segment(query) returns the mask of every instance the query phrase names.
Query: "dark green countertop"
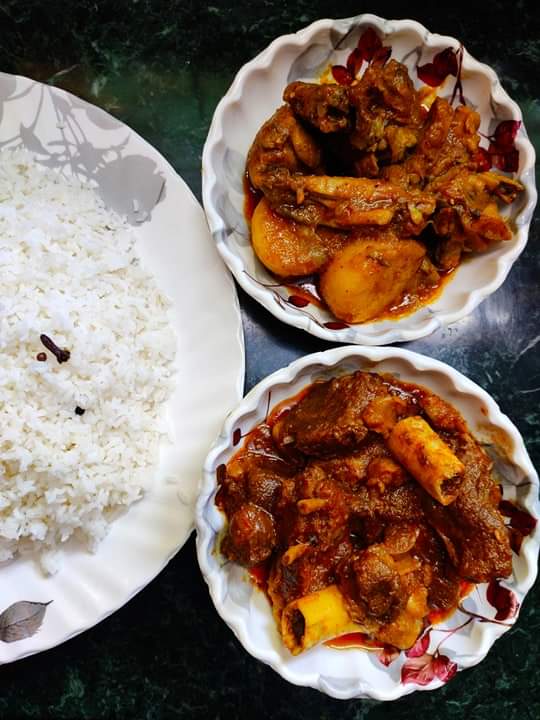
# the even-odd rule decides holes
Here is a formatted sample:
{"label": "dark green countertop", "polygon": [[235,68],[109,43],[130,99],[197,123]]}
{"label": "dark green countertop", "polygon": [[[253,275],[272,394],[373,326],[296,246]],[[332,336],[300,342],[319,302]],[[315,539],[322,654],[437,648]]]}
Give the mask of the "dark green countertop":
{"label": "dark green countertop", "polygon": [[[200,167],[202,147],[215,106],[241,65],[281,34],[294,31],[321,17],[345,17],[369,11],[391,18],[413,17],[435,32],[459,37],[474,56],[491,65],[524,113],[527,129],[538,151],[540,144],[540,13],[533,2],[429,3],[416,1],[375,3],[319,0],[285,3],[275,0],[198,3],[149,0],[85,1],[72,3],[5,0],[0,3],[0,69],[59,85],[101,106],[130,125],[164,154],[200,198]],[[377,720],[384,718],[459,718],[521,720],[540,718],[540,590],[538,583],[528,595],[516,627],[499,640],[481,664],[460,674],[439,691],[415,694],[389,705],[368,701],[337,702],[312,690],[294,687],[246,653],[216,613],[199,572],[192,538],[161,575],[121,610],[91,630],[57,648],[1,669],[0,718],[173,718],[214,719],[243,718]],[[540,394],[538,281],[540,266],[537,251],[540,229],[536,215],[528,245],[503,286],[464,321],[406,346],[450,363],[488,390],[522,432],[535,465],[540,459]],[[241,291],[247,355],[246,388],[298,356],[328,347],[326,343],[280,324]]]}

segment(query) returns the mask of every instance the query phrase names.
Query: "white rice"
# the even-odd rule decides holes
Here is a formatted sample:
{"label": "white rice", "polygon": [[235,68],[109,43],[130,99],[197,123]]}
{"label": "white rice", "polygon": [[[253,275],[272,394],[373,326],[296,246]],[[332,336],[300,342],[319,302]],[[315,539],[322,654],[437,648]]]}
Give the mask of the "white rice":
{"label": "white rice", "polygon": [[[142,268],[135,252],[136,233],[117,214],[107,209],[91,187],[35,164],[30,156],[21,150],[0,154],[0,562],[22,553],[37,551],[46,573],[57,570],[60,545],[74,535],[94,550],[118,512],[141,497],[156,468],[164,424],[161,408],[172,392],[175,341],[167,313],[169,305],[149,273]],[[70,360],[61,364],[40,342],[40,334],[46,334],[60,347],[70,350]],[[36,356],[45,351],[47,362],[37,361]],[[85,411],[81,416],[74,413],[77,406]]]}

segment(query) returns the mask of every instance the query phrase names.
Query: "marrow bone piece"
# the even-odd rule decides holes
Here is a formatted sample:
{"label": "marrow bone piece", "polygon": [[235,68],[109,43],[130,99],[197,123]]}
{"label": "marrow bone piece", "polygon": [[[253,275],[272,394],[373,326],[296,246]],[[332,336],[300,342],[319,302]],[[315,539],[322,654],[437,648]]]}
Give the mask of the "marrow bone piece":
{"label": "marrow bone piece", "polygon": [[459,460],[448,446],[421,417],[413,416],[399,421],[393,428],[388,439],[388,447],[396,458],[428,493],[436,500],[443,505],[448,505],[456,499],[465,470],[463,463]]}

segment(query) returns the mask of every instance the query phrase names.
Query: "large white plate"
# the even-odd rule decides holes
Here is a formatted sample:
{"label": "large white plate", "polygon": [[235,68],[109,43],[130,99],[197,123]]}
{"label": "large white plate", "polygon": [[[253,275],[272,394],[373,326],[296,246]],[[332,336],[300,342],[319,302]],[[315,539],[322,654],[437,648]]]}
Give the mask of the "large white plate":
{"label": "large white plate", "polygon": [[[329,64],[343,64],[366,28],[374,28],[384,43],[392,47],[392,57],[407,65],[412,81],[420,87],[416,67],[432,60],[435,53],[449,47],[456,49],[461,45],[457,39],[432,33],[417,22],[410,20],[387,20],[368,13],[347,19],[318,21],[296,33],[279,37],[257,56],[241,68],[230,88],[217,106],[203,152],[203,201],[211,230],[220,253],[242,288],[281,321],[329,341],[370,345],[380,345],[413,340],[430,334],[440,327],[465,317],[501,285],[526,244],[537,197],[534,172],[535,152],[524,127],[520,109],[504,90],[493,70],[464,51],[462,76],[463,90],[467,104],[477,110],[481,117],[480,131],[486,135],[492,134],[499,122],[512,119],[522,123],[516,139],[519,161],[517,176],[526,189],[507,211],[514,230],[513,238],[469,259],[461,264],[439,297],[431,303],[404,317],[363,323],[344,328],[328,310],[315,307],[299,308],[288,302],[289,292],[285,285],[276,286],[276,279],[260,263],[253,252],[244,212],[244,177],[247,153],[259,128],[282,103],[282,94],[287,84],[295,80],[316,81]],[[449,80],[438,90],[441,96],[451,98],[453,83]]]}
{"label": "large white plate", "polygon": [[0,566],[0,663],[6,663],[49,648],[90,627],[125,604],[137,592],[154,578],[184,543],[193,528],[193,511],[203,459],[225,416],[242,396],[244,371],[243,335],[238,303],[233,283],[211,240],[202,210],[187,186],[158,152],[124,124],[97,108],[65,92],[21,77],[0,74],[0,148],[24,147],[35,154],[38,162],[95,181],[106,203],[138,225],[140,254],[173,304],[173,322],[177,335],[177,386],[167,409],[171,423],[173,445],[163,450],[151,491],[114,524],[94,556],[79,548],[71,548],[59,573],[46,579],[33,558],[16,559]]}

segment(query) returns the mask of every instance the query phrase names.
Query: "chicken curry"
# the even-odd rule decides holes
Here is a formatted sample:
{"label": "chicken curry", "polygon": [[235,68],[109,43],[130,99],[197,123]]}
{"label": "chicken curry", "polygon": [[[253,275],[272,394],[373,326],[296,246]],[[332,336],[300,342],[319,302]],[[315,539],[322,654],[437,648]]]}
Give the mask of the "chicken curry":
{"label": "chicken curry", "polygon": [[376,55],[360,78],[349,84],[292,82],[284,89],[284,103],[258,131],[247,158],[247,174],[252,188],[261,196],[251,219],[251,240],[256,255],[269,271],[284,280],[316,275],[318,291],[335,316],[348,323],[360,323],[382,317],[390,308],[411,311],[431,300],[466,253],[485,251],[495,244],[512,238],[512,229],[498,211],[501,204],[511,204],[523,186],[511,177],[485,170],[485,152],[480,151],[479,113],[464,104],[454,107],[446,99],[415,88],[404,64]]}
{"label": "chicken curry", "polygon": [[377,642],[403,649],[411,647],[432,615],[445,617],[457,607],[464,582],[479,583],[509,576],[513,567],[509,534],[498,509],[501,493],[491,474],[491,462],[456,409],[425,388],[382,374],[358,372],[311,385],[297,396],[277,406],[266,420],[249,433],[238,453],[218,470],[217,503],[229,519],[220,549],[225,557],[246,567],[266,570],[266,589],[284,645],[295,655],[321,642],[351,632],[360,632]]}

